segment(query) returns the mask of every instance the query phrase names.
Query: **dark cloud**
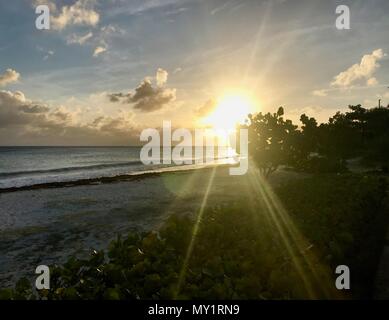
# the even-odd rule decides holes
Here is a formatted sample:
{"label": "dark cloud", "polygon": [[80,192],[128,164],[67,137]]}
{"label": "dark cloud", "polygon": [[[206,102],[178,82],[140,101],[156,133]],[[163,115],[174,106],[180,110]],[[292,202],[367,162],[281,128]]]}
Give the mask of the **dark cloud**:
{"label": "dark cloud", "polygon": [[72,121],[73,117],[73,115],[64,108],[59,108],[50,114],[55,119],[61,122],[66,122],[68,123]]}
{"label": "dark cloud", "polygon": [[3,127],[14,125],[21,125],[30,123],[40,119],[44,118],[44,115],[39,114],[33,112],[35,104],[33,106],[30,102],[26,101],[25,97],[23,93],[19,91],[14,92],[6,91],[0,91],[0,125]]}
{"label": "dark cloud", "polygon": [[143,81],[142,84],[135,89],[135,93],[130,99],[133,104],[134,102],[134,108],[140,110],[144,112],[150,112],[158,110],[163,108],[163,107],[176,99],[176,90],[167,88],[157,87],[154,88],[150,81]]}
{"label": "dark cloud", "polygon": [[111,93],[113,94],[108,94],[108,96],[111,102],[118,102],[122,100],[120,99],[127,98],[125,99],[129,99],[131,98],[131,94],[130,93],[126,94],[120,93]]}
{"label": "dark cloud", "polygon": [[33,114],[47,113],[50,109],[49,107],[42,105],[37,105],[39,104],[32,105],[26,104],[19,107],[19,110],[25,113],[35,113]]}
{"label": "dark cloud", "polygon": [[101,116],[96,118],[89,123],[85,123],[81,124],[76,121],[76,114],[63,107],[59,107],[54,109],[27,100],[22,92],[18,92],[0,91],[0,145],[132,145],[139,144],[139,131],[133,123],[131,114],[122,113],[115,117],[109,117]]}
{"label": "dark cloud", "polygon": [[108,98],[109,98],[111,102],[120,102],[130,104],[132,104],[134,109],[139,110],[143,112],[152,112],[163,108],[176,99],[176,89],[172,88],[168,88],[164,87],[165,82],[166,83],[168,75],[167,71],[159,68],[156,75],[155,80],[157,84],[155,87],[150,79],[146,79],[142,81],[140,85],[133,90],[133,93],[116,93],[108,94]]}

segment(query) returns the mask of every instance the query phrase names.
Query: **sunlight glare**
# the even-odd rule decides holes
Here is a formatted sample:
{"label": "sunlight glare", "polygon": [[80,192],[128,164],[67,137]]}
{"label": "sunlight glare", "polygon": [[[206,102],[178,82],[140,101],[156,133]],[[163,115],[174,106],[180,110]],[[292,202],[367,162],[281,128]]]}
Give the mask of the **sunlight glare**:
{"label": "sunlight glare", "polygon": [[216,130],[222,130],[229,131],[234,130],[237,124],[243,123],[249,113],[253,111],[253,102],[248,95],[232,93],[231,94],[227,94],[218,99],[216,107],[214,111],[208,116],[204,119],[204,123],[210,126]]}

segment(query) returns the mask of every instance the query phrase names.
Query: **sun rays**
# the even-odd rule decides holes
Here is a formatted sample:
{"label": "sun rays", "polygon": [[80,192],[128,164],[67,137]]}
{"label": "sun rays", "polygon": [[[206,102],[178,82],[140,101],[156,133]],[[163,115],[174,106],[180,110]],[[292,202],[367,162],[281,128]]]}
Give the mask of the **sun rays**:
{"label": "sun rays", "polygon": [[[328,266],[322,265],[316,257],[315,250],[310,243],[306,240],[273,190],[268,181],[264,179],[257,169],[251,167],[247,175],[240,179],[246,179],[244,183],[245,187],[238,190],[242,193],[241,197],[248,200],[252,218],[254,223],[258,226],[258,233],[264,226],[260,224],[266,221],[274,232],[275,239],[280,239],[280,250],[286,262],[290,264],[300,279],[303,287],[308,297],[312,299],[316,299],[322,297],[330,298],[336,295],[332,289],[323,284],[331,283]],[[209,198],[215,186],[216,172],[221,169],[216,167],[209,171],[209,177],[203,191],[201,201],[193,228],[191,238],[183,260],[175,290],[174,297],[178,298],[185,285],[187,271],[190,267],[191,258],[198,239],[202,221],[211,200]],[[258,252],[259,255],[265,252]]]}
{"label": "sun rays", "polygon": [[199,210],[193,230],[191,239],[184,259],[183,265],[180,272],[176,290],[175,295],[176,299],[184,282],[188,265],[193,249],[200,226],[201,222],[211,189],[214,180],[216,169],[218,167],[214,167],[211,172],[206,190]]}
{"label": "sun rays", "polygon": [[311,247],[310,243],[305,240],[303,236],[297,228],[281,201],[274,192],[267,180],[261,175],[257,169],[250,167],[248,174],[249,182],[254,194],[260,197],[260,201],[263,201],[267,209],[265,213],[278,233],[282,241],[284,247],[294,267],[298,273],[310,298],[315,299],[323,295],[328,298],[331,296],[330,289],[319,283],[331,283],[328,281],[322,281],[321,277],[328,277],[328,272],[324,266],[316,264],[316,259],[313,252],[309,252]]}

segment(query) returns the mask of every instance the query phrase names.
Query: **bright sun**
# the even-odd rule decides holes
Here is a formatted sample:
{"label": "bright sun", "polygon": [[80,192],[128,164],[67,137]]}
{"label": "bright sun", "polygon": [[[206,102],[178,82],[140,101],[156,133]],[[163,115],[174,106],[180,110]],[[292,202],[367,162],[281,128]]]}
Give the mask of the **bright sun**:
{"label": "bright sun", "polygon": [[216,130],[233,130],[238,123],[243,123],[249,113],[253,111],[253,103],[251,99],[248,95],[233,93],[224,95],[218,99],[215,110],[208,116],[204,119],[204,123],[212,127]]}

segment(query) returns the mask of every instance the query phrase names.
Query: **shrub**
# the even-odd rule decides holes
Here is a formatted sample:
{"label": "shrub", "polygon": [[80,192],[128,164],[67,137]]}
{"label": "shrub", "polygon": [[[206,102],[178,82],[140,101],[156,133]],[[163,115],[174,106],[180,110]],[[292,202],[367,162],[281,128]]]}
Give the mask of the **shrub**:
{"label": "shrub", "polygon": [[[351,298],[368,297],[382,243],[382,239],[387,223],[383,208],[383,200],[386,194],[386,184],[377,178],[347,175],[343,176],[326,175],[291,182],[279,188],[274,199],[278,202],[279,198],[286,207],[288,214],[274,208],[261,197],[254,195],[252,203],[236,203],[228,207],[208,207],[198,223],[198,233],[193,232],[197,217],[171,216],[160,231],[141,234],[131,234],[126,238],[119,237],[111,243],[106,251],[95,251],[86,260],[71,258],[63,266],[56,266],[51,269],[51,291],[40,291],[37,298],[58,299],[272,299],[319,298],[344,298],[334,288],[334,267],[340,264],[347,264],[353,273]],[[0,299],[34,298],[30,287],[23,279],[15,288],[0,291]],[[188,249],[192,240],[193,246],[189,256]],[[302,233],[296,237],[295,230]]]}

